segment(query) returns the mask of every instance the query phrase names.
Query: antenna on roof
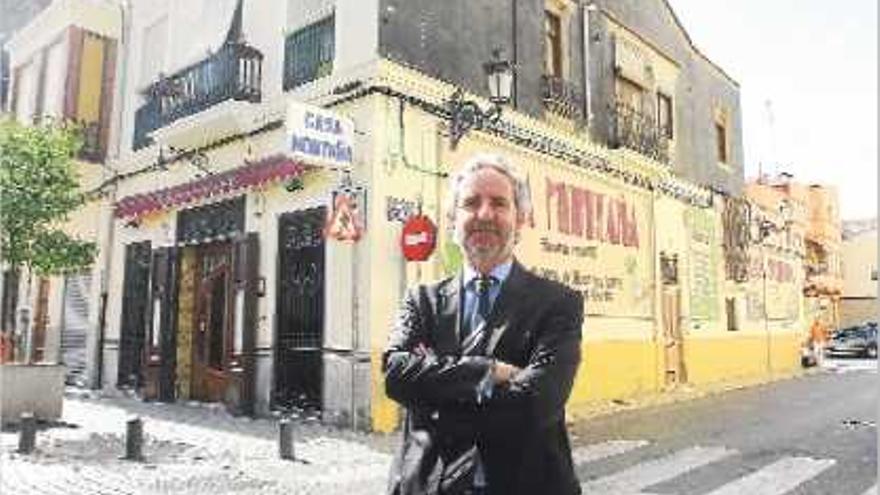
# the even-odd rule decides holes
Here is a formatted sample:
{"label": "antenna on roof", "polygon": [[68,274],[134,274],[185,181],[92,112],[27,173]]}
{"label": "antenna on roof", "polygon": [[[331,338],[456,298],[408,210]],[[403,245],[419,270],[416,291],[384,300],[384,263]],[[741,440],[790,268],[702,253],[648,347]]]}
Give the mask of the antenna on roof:
{"label": "antenna on roof", "polygon": [[[772,100],[768,99],[764,102],[765,110],[765,115],[767,122],[767,130],[768,148],[766,153],[766,157],[768,164],[768,168],[773,168],[768,171],[768,175],[774,175],[770,172],[774,172],[778,173],[778,165],[776,157],[775,140],[775,122],[772,104]],[[763,171],[759,162],[759,177],[764,180]]]}

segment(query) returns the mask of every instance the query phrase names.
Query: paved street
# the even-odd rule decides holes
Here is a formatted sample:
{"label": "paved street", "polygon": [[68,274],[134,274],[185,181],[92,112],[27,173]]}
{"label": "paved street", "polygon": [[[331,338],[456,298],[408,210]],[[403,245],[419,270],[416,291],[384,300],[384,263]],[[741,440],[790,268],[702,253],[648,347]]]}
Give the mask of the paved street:
{"label": "paved street", "polygon": [[[878,395],[875,361],[837,359],[826,362],[826,369],[798,379],[720,394],[704,399],[612,414],[573,425],[574,456],[585,493],[616,495],[656,494],[711,495],[767,495],[800,494],[857,495],[876,492],[877,436],[875,420]],[[123,398],[92,398],[88,394],[74,393],[65,401],[64,424],[40,431],[37,452],[29,457],[16,454],[17,436],[12,431],[0,434],[0,493],[29,494],[347,494],[381,494],[397,435],[368,435],[340,431],[305,420],[297,425],[296,462],[278,460],[275,421],[232,418],[216,407],[192,404],[149,404]],[[134,463],[118,459],[124,450],[124,423],[133,413],[145,418],[146,463]]]}
{"label": "paved street", "polygon": [[[587,493],[620,494],[780,495],[784,494],[837,495],[876,494],[877,452],[876,422],[878,397],[876,361],[849,359],[834,359],[826,361],[826,370],[798,379],[735,391],[700,400],[617,414],[575,425],[575,444],[587,443],[594,446],[576,449],[579,476]],[[607,452],[596,454],[597,445],[604,445]]]}
{"label": "paved street", "polygon": [[[389,437],[346,432],[307,422],[297,425],[296,462],[279,460],[275,421],[231,417],[217,407],[192,404],[173,405],[144,403],[131,399],[111,399],[67,398],[64,405],[64,423],[70,427],[55,427],[39,433],[37,452],[29,458],[16,454],[17,435],[5,432],[0,437],[0,493],[21,495],[40,494],[72,495],[77,494],[330,494],[334,493],[365,494],[381,493],[390,460]],[[144,420],[146,462],[142,464],[118,459],[124,452],[125,421],[133,414],[140,415]]]}

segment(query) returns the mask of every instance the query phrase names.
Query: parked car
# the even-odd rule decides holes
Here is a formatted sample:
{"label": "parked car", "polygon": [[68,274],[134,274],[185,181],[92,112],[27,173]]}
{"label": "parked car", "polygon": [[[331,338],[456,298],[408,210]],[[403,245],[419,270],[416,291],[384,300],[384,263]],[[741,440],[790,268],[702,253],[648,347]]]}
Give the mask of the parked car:
{"label": "parked car", "polygon": [[848,355],[863,356],[871,358],[876,358],[878,354],[878,332],[877,323],[870,322],[865,324],[842,329],[834,333],[826,348],[826,354],[831,355]]}

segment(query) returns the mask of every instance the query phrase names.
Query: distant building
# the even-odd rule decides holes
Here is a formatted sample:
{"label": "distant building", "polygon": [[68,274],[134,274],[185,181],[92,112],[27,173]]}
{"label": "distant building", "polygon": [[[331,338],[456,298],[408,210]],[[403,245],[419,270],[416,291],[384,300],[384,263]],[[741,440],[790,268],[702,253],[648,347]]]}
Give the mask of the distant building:
{"label": "distant building", "polygon": [[[803,235],[795,242],[776,231],[750,246],[748,206],[739,196],[744,181],[739,85],[697,50],[666,1],[486,0],[129,0],[113,12],[121,22],[109,145],[101,208],[93,214],[107,258],[99,261],[88,292],[107,296],[100,324],[90,319],[88,356],[101,356],[101,386],[133,389],[146,399],[222,402],[234,413],[259,414],[301,408],[317,412],[325,422],[387,431],[399,425],[399,407],[383,393],[381,356],[405,288],[456,273],[462,264],[442,208],[449,177],[473,152],[499,152],[520,167],[536,208],[516,250],[521,263],[584,294],[589,317],[582,348],[585,358],[568,407],[665,391],[683,384],[750,383],[797,371],[802,337]],[[436,223],[436,251],[423,261],[407,257],[403,232],[416,216]],[[515,66],[512,100],[499,107],[491,106],[486,66],[506,66]],[[93,78],[88,85],[96,94],[104,84]],[[15,108],[27,109],[31,98],[17,101]]]}
{"label": "distant building", "polygon": [[[74,164],[81,191],[93,191],[107,176],[106,164],[111,140],[111,123],[116,86],[116,57],[121,25],[119,8],[111,2],[88,0],[56,0],[40,11],[38,5],[50,2],[25,2],[11,9],[3,5],[3,14],[14,12],[25,21],[4,44],[11,76],[8,113],[24,125],[40,119],[65,120],[82,125],[82,145]],[[107,198],[91,195],[87,203],[69,216],[64,230],[75,237],[95,242],[100,247],[98,258],[92,267],[84,272],[53,277],[34,277],[30,299],[17,297],[27,292],[28,281],[11,270],[6,271],[3,287],[1,320],[5,329],[24,333],[30,360],[40,362],[61,362],[67,366],[69,384],[96,385],[100,380],[102,305],[106,299],[103,265],[108,254],[100,237],[101,225],[109,220]],[[15,328],[15,312],[32,315],[32,324],[27,328]]]}
{"label": "distant building", "polygon": [[878,222],[877,218],[868,218],[870,219],[848,220],[842,222],[842,237],[845,242],[848,238],[852,238],[868,232],[876,232],[878,228]]}
{"label": "distant building", "polygon": [[9,65],[9,53],[2,48],[11,37],[14,32],[26,24],[49,4],[52,0],[0,0],[0,111],[6,111],[8,102],[8,94],[11,84],[11,71]]}
{"label": "distant building", "polygon": [[796,182],[787,174],[775,179],[766,179],[749,182],[746,187],[746,196],[763,202],[769,197],[777,197],[781,200],[785,199],[793,214],[794,223],[791,230],[795,237],[794,242],[803,244],[804,256],[803,268],[805,273],[804,284],[805,309],[808,319],[818,317],[835,327],[840,323],[840,300],[843,282],[840,265],[841,253],[841,227],[837,191],[833,186],[815,184],[807,185]]}
{"label": "distant building", "polygon": [[841,249],[843,284],[841,300],[841,326],[849,326],[869,321],[878,321],[878,313],[880,309],[878,302],[878,241],[877,218],[868,220],[844,222],[843,229],[845,233]]}

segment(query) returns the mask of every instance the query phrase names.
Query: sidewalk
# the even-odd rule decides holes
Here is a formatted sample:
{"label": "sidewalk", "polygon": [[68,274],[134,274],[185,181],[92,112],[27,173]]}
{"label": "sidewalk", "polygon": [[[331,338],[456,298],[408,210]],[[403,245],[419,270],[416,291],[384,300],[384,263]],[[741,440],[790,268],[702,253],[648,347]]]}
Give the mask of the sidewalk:
{"label": "sidewalk", "polygon": [[[186,495],[267,494],[374,495],[384,493],[392,453],[399,445],[400,435],[365,434],[333,428],[314,421],[298,420],[295,427],[295,461],[279,460],[277,422],[273,419],[255,419],[230,416],[221,406],[196,403],[170,404],[146,403],[134,398],[102,397],[96,392],[68,389],[61,423],[40,430],[37,435],[37,448],[32,455],[17,454],[18,433],[11,431],[0,432],[0,494],[33,495],[67,495],[104,494],[123,495],[182,494]],[[647,408],[719,394],[761,383],[721,385],[699,389],[683,386],[659,395],[628,401],[615,401],[599,404],[569,418],[570,422],[579,422],[628,410]],[[121,460],[125,447],[125,423],[134,414],[144,420],[144,463]],[[811,369],[776,379],[788,379],[832,370]]]}
{"label": "sidewalk", "polygon": [[[213,405],[145,403],[131,398],[99,398],[93,394],[69,391],[65,399],[62,423],[38,430],[36,451],[30,455],[16,454],[18,434],[8,430],[0,433],[0,492],[21,495],[140,494],[318,494],[375,495],[383,492],[391,460],[391,452],[398,440],[395,435],[369,435],[334,429],[311,421],[298,421],[295,428],[295,461],[279,460],[276,421],[268,419],[235,418]],[[121,460],[125,448],[125,423],[134,414],[144,419],[144,463]]]}

